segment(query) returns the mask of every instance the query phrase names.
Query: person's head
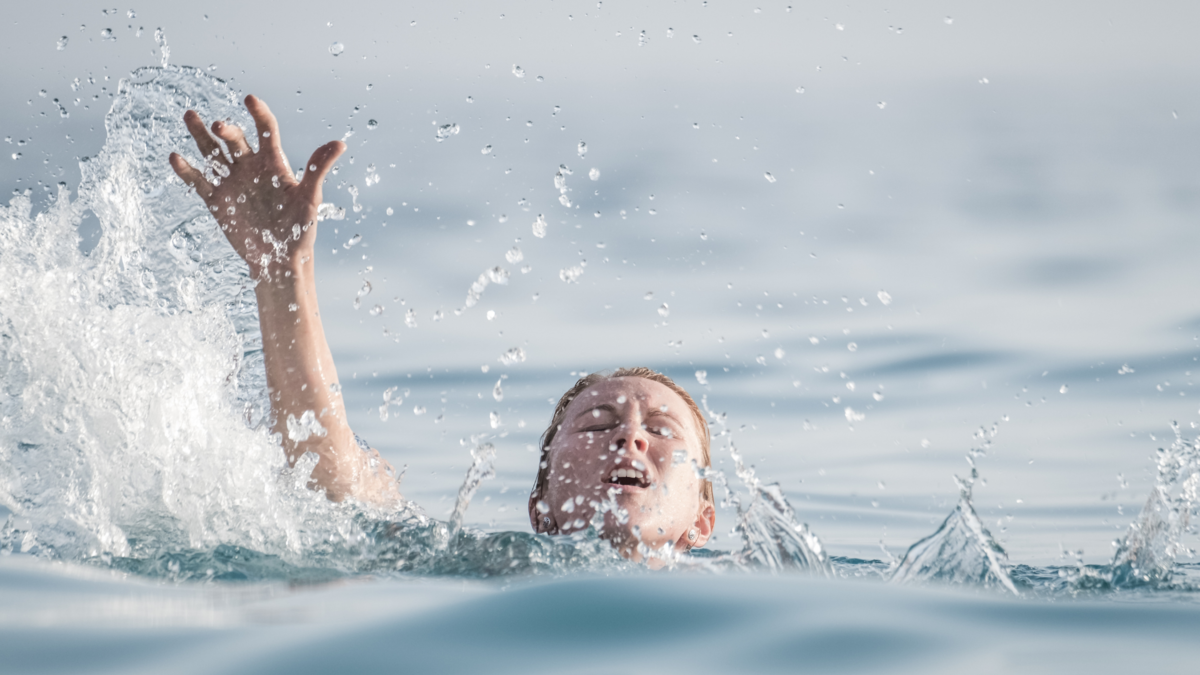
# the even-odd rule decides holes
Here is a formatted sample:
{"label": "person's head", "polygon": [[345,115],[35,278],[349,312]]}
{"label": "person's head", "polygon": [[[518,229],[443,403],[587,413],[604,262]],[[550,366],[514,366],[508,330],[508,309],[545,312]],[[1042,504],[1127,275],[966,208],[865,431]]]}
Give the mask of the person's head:
{"label": "person's head", "polygon": [[705,545],[716,521],[712,485],[697,475],[696,468],[710,466],[708,425],[692,398],[668,377],[647,368],[638,367],[588,375],[580,379],[559,401],[550,424],[541,438],[541,461],[529,502],[530,521],[536,532],[555,534],[585,530],[598,506],[612,490],[617,505],[628,513],[628,521],[622,525],[612,513],[606,514],[601,535],[613,542],[624,555],[638,557],[636,546],[639,541],[656,550],[668,543],[679,551]]}

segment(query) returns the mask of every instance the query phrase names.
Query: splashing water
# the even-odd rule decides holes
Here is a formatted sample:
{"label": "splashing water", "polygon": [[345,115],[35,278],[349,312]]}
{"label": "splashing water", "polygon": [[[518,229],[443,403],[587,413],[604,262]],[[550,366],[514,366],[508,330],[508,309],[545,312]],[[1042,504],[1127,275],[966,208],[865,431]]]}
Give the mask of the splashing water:
{"label": "splashing water", "polygon": [[[73,202],[64,187],[47,210],[34,216],[28,195],[17,196],[0,211],[0,257],[7,271],[0,283],[0,357],[3,385],[0,394],[0,501],[14,512],[0,537],[2,549],[68,559],[150,556],[168,549],[203,549],[225,544],[291,557],[323,540],[347,542],[336,527],[311,527],[335,510],[296,479],[267,430],[267,405],[254,301],[245,266],[223,240],[201,203],[169,172],[167,153],[190,145],[180,118],[189,107],[207,117],[251,125],[230,87],[191,67],[142,68],[120,83],[116,99],[105,120],[108,139],[100,154],[81,163],[82,183]],[[99,220],[100,240],[87,255],[79,252],[77,225],[88,216]]]}
{"label": "splashing water", "polygon": [[891,572],[890,579],[893,583],[906,583],[935,581],[945,583],[1003,587],[1015,595],[1019,594],[1008,572],[1006,553],[983,525],[975,510],[971,500],[973,486],[978,477],[975,460],[986,453],[998,429],[994,425],[989,429],[980,429],[975,436],[983,441],[980,446],[971,450],[967,458],[972,467],[968,479],[955,478],[960,491],[960,498],[956,507],[934,533],[912,545]]}
{"label": "splashing water", "polygon": [[1197,503],[1200,490],[1200,449],[1195,442],[1183,438],[1177,424],[1172,424],[1176,437],[1170,446],[1158,449],[1156,482],[1140,514],[1130,526],[1126,536],[1121,540],[1110,567],[1111,583],[1115,586],[1130,586],[1161,583],[1169,581],[1176,557],[1188,551],[1182,543],[1182,537],[1188,531],[1191,512]]}
{"label": "splashing water", "polygon": [[700,403],[714,425],[721,430],[713,436],[727,438],[724,448],[733,460],[736,474],[749,494],[749,504],[745,503],[729,485],[723,473],[713,468],[697,469],[701,474],[724,492],[723,506],[737,508],[738,519],[735,529],[743,537],[743,549],[739,552],[714,556],[708,559],[709,565],[741,567],[759,567],[774,571],[789,569],[801,569],[831,577],[833,571],[823,546],[806,524],[797,522],[794,512],[777,484],[763,485],[751,467],[747,467],[732,441],[731,432],[726,426],[726,416],[715,414],[708,406],[707,396],[703,396]]}

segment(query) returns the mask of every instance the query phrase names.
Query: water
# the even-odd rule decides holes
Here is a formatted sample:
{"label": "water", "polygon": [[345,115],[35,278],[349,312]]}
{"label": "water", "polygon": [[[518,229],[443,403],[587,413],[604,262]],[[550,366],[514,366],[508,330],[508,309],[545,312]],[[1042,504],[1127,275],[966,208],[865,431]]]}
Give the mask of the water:
{"label": "water", "polygon": [[[55,132],[14,127],[5,178],[22,192],[3,210],[0,240],[0,501],[4,506],[0,582],[5,662],[25,672],[315,669],[334,653],[342,665],[530,669],[530,654],[588,669],[617,640],[630,658],[671,669],[663,654],[705,645],[692,670],[959,671],[982,656],[1037,672],[1178,666],[1194,651],[1196,445],[1194,304],[1186,290],[1195,245],[1194,96],[1165,87],[1067,77],[1046,84],[1018,77],[1010,61],[987,61],[928,29],[1015,33],[997,16],[884,17],[762,7],[771,29],[711,6],[670,22],[708,41],[642,40],[664,18],[615,16],[594,49],[551,48],[596,9],[590,2],[562,27],[532,32],[560,64],[527,52],[442,67],[416,58],[405,84],[368,71],[384,38],[358,25],[347,59],[328,59],[329,32],[318,32],[296,58],[322,57],[299,70],[335,74],[347,91],[287,80],[271,96],[295,160],[316,142],[343,136],[359,109],[384,125],[358,137],[327,188],[318,264],[323,308],[355,430],[402,471],[408,505],[389,514],[327,503],[306,489],[305,465],[289,470],[263,428],[263,385],[252,301],[246,276],[196,201],[170,180],[164,153],[190,148],[178,119],[186,107],[246,124],[236,90],[270,86],[239,73],[242,53],[220,54],[220,68],[124,69],[98,49],[147,51],[132,29],[81,31],[62,54],[107,65],[40,78],[16,110]],[[640,363],[663,368],[710,406],[719,510],[716,542],[654,574],[622,561],[591,535],[555,539],[529,534],[525,505],[536,441],[554,398],[583,371]],[[907,68],[936,39],[969,71],[933,84],[863,76],[888,49]],[[812,35],[811,61],[760,70],[742,68],[784,17]],[[448,31],[424,15],[404,39],[432,54]],[[180,60],[185,26],[153,19],[165,64],[167,32]],[[590,182],[573,179],[563,163],[587,150]],[[513,11],[500,24],[530,31],[534,19]],[[102,138],[83,133],[110,107]],[[685,84],[691,67],[706,69],[704,87]],[[646,65],[671,70],[671,79],[651,83]],[[82,650],[54,648],[69,633]],[[300,419],[295,433],[320,433]]]}

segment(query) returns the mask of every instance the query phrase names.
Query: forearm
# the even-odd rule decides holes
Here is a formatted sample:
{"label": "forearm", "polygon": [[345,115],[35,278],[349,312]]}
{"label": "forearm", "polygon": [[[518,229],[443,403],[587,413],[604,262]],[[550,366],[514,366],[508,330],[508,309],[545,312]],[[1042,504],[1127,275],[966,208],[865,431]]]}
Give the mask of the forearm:
{"label": "forearm", "polygon": [[[338,501],[351,496],[367,501],[379,501],[395,491],[386,474],[387,464],[376,461],[359,449],[347,420],[335,366],[323,329],[317,301],[312,254],[294,254],[287,264],[272,266],[265,275],[258,271],[259,282],[256,289],[268,387],[275,423],[274,430],[280,434],[289,463],[294,464],[304,453],[313,452],[320,458],[312,474],[313,487],[324,489],[331,500]],[[312,418],[320,425],[305,424]]]}

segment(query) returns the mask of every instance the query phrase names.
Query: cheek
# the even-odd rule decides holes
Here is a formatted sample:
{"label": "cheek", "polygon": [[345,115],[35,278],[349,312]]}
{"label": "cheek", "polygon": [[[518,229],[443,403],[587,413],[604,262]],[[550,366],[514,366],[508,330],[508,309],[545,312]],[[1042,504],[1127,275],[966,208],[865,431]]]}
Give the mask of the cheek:
{"label": "cheek", "polygon": [[551,485],[572,487],[581,481],[586,481],[595,473],[600,453],[596,449],[602,441],[598,434],[593,438],[579,437],[553,449],[550,456],[550,466],[551,472],[550,481]]}

